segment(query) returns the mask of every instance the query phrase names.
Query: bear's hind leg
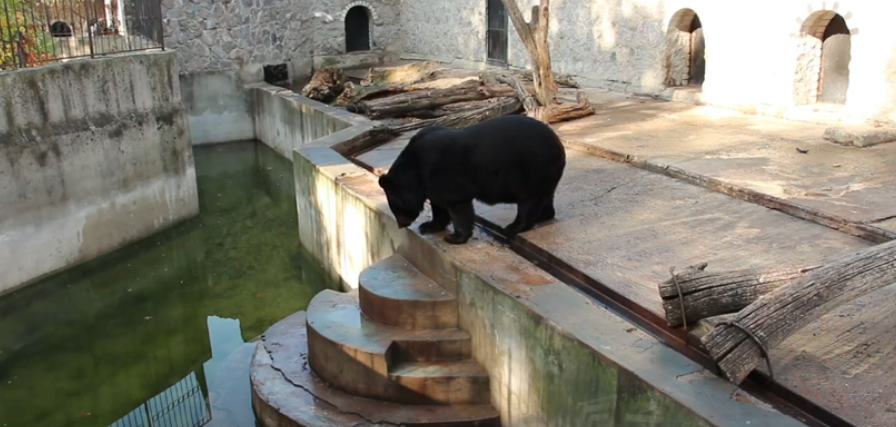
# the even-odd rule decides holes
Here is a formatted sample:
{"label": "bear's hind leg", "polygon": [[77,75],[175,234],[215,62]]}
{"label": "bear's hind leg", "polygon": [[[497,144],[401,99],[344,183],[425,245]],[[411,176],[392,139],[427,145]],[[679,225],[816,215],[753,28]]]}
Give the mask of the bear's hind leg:
{"label": "bear's hind leg", "polygon": [[452,233],[444,237],[446,242],[453,244],[464,244],[472,237],[472,233],[475,216],[472,200],[466,202],[455,204],[448,209],[454,229]]}
{"label": "bear's hind leg", "polygon": [[554,206],[554,197],[552,193],[545,201],[538,215],[535,219],[536,224],[548,221],[554,219],[556,215],[556,212]]}
{"label": "bear's hind leg", "polygon": [[545,199],[528,199],[517,203],[517,214],[516,218],[512,223],[505,227],[505,237],[510,238],[518,234],[532,229],[545,203]]}
{"label": "bear's hind leg", "polygon": [[432,220],[420,224],[419,229],[420,233],[425,234],[439,232],[445,230],[448,225],[451,221],[451,216],[448,210],[431,202],[431,207],[433,218]]}

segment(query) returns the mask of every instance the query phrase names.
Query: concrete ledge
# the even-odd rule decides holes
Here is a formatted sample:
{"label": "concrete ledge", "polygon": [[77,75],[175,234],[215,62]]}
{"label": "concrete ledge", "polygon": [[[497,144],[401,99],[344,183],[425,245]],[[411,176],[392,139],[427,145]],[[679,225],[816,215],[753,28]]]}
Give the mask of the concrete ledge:
{"label": "concrete ledge", "polygon": [[890,142],[896,141],[896,129],[878,128],[871,126],[852,125],[854,126],[836,127],[827,128],[824,133],[824,139],[828,140],[841,145],[863,148]]}
{"label": "concrete ledge", "polygon": [[252,119],[255,125],[255,138],[267,145],[288,159],[292,159],[292,150],[354,126],[372,124],[367,118],[304,97],[290,90],[263,83],[247,86],[248,95],[251,100]]}
{"label": "concrete ledge", "polygon": [[600,157],[634,166],[674,178],[745,201],[786,213],[792,216],[832,228],[851,235],[877,243],[882,243],[896,239],[896,233],[867,224],[854,223],[846,219],[833,215],[826,214],[818,210],[747,188],[727,183],[715,178],[699,174],[668,164],[612,150],[590,143],[564,137],[564,144],[571,148],[577,149]]}
{"label": "concrete ledge", "polygon": [[294,158],[300,241],[349,288],[356,288],[360,271],[396,252],[458,297],[461,327],[473,336],[474,359],[488,369],[492,386],[492,403],[501,413],[503,425],[533,426],[548,425],[577,427],[597,424],[609,426],[652,425],[699,426],[740,426],[747,425],[789,427],[803,424],[760,403],[735,386],[715,376],[575,290],[546,273],[478,231],[468,245],[452,246],[441,241],[441,236],[420,236],[415,228],[398,230],[374,175],[354,165],[329,147],[315,146],[295,150]]}

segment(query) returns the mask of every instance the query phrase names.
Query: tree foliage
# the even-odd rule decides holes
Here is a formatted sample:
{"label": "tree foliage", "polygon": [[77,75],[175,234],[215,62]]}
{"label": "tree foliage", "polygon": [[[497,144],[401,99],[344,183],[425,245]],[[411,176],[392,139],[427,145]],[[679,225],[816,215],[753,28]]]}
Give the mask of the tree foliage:
{"label": "tree foliage", "polygon": [[48,31],[48,23],[44,21],[43,4],[33,0],[0,0],[0,70],[9,70],[34,65],[40,65],[53,58],[53,41]]}

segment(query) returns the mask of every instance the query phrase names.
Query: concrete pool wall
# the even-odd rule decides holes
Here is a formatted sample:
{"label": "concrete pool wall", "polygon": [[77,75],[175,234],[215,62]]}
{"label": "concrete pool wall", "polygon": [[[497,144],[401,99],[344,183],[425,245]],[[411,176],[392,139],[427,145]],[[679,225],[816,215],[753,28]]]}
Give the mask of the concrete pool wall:
{"label": "concrete pool wall", "polygon": [[175,53],[170,51],[118,55],[92,60],[80,60],[9,72],[0,73],[0,215],[0,294],[25,285],[47,275],[106,253],[198,213],[197,190],[188,123],[181,97]]}

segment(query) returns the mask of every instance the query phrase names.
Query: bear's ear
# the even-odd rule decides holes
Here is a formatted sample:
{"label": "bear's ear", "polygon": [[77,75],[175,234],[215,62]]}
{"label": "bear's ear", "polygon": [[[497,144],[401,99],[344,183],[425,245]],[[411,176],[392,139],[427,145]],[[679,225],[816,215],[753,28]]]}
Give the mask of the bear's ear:
{"label": "bear's ear", "polygon": [[391,178],[388,174],[384,174],[379,177],[378,181],[379,185],[382,189],[386,189],[391,186],[392,182]]}

